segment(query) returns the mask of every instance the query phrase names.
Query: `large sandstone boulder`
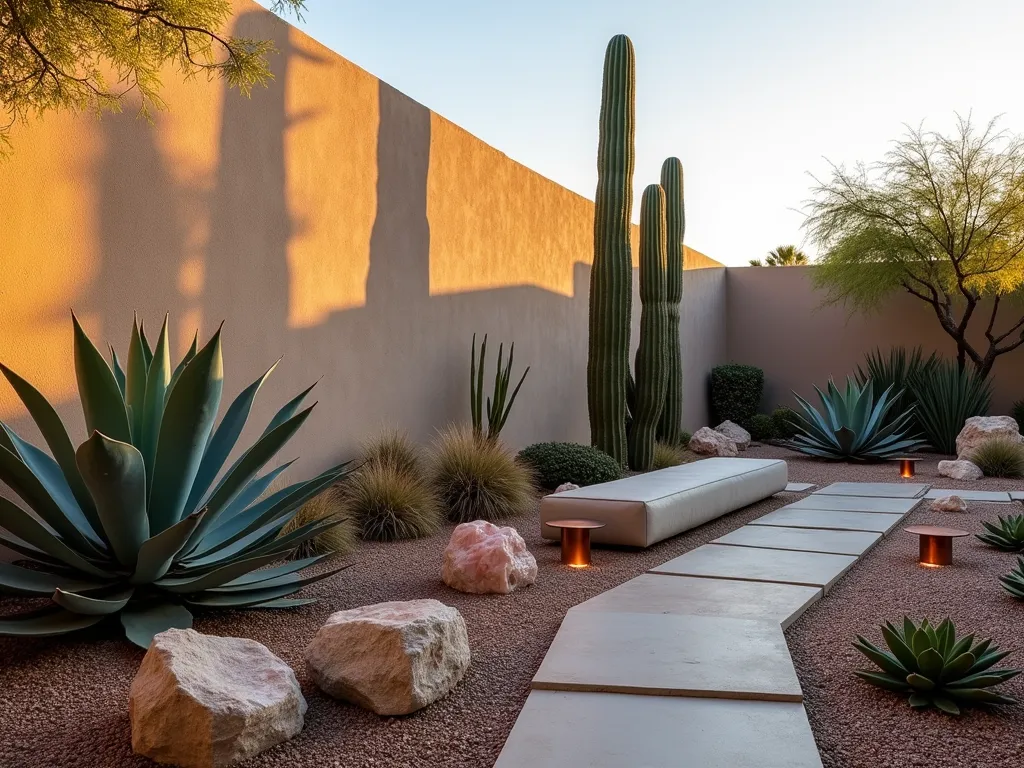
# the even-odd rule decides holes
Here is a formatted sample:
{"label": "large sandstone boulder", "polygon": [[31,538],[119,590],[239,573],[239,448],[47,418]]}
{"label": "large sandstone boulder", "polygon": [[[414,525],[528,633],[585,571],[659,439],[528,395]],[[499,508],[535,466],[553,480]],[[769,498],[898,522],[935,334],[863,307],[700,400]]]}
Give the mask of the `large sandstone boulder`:
{"label": "large sandstone boulder", "polygon": [[980,416],[968,418],[956,441],[957,455],[959,459],[970,459],[974,451],[984,442],[993,438],[1000,437],[1008,438],[1020,442],[1022,438],[1016,420],[1009,416]]}
{"label": "large sandstone boulder", "polygon": [[191,768],[234,765],[300,733],[307,706],[292,669],[260,643],[250,639],[207,636],[190,629],[169,629],[155,636],[132,683],[129,698],[133,751],[157,762]]}
{"label": "large sandstone boulder", "polygon": [[443,555],[442,578],[446,585],[463,592],[481,594],[492,593],[507,594],[522,586],[528,586],[536,581],[538,570],[536,559],[528,550],[524,540],[513,527],[500,527],[486,521],[479,520],[461,524],[454,530]]}
{"label": "large sandstone boulder", "polygon": [[749,447],[751,440],[751,434],[739,425],[731,421],[727,420],[716,427],[714,431],[724,435],[735,443],[739,451],[744,451]]}
{"label": "large sandstone boulder", "polygon": [[938,475],[948,477],[959,480],[971,481],[981,479],[984,474],[980,467],[967,460],[947,460],[938,462]]}
{"label": "large sandstone boulder", "polygon": [[739,451],[736,443],[724,434],[707,427],[703,427],[693,434],[688,445],[689,449],[698,454],[707,456],[736,457]]}
{"label": "large sandstone boulder", "polygon": [[931,511],[940,512],[967,512],[967,505],[964,499],[956,495],[950,495],[935,499],[931,502],[930,507]]}
{"label": "large sandstone boulder", "polygon": [[404,715],[415,711],[446,695],[461,679],[469,665],[470,652],[465,622],[457,610],[431,598],[404,602],[387,602],[333,613],[318,631],[304,653],[311,678],[326,694],[358,705],[381,715]]}

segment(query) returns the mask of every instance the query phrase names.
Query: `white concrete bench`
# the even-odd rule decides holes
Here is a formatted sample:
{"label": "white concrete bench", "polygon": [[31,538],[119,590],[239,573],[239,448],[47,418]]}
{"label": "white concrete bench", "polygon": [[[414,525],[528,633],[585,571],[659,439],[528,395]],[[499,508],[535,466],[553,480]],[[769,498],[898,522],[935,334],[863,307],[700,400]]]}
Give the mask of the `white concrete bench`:
{"label": "white concrete bench", "polygon": [[596,543],[641,547],[647,547],[784,490],[788,481],[787,465],[783,460],[767,459],[711,458],[679,466],[547,496],[542,499],[540,510],[542,534],[546,539],[559,539],[559,530],[546,525],[547,521],[570,518],[587,518],[606,523],[605,527],[591,531],[592,541]]}

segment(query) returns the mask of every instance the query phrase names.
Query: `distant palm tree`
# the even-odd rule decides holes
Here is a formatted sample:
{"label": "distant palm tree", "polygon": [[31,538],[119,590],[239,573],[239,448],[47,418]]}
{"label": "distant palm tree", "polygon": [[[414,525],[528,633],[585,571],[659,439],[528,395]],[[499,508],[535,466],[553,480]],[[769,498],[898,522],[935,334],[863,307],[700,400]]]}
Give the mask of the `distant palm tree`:
{"label": "distant palm tree", "polygon": [[765,266],[788,266],[805,265],[809,263],[808,257],[794,245],[783,245],[769,252],[763,263],[761,259],[750,259],[749,264],[756,267]]}

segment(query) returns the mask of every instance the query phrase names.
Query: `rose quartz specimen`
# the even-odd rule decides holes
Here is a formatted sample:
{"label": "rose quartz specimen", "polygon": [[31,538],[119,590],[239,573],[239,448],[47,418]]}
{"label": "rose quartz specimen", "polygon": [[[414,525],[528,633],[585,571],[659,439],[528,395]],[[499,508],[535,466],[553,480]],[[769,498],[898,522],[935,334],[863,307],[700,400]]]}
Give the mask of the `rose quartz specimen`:
{"label": "rose quartz specimen", "polygon": [[507,594],[522,586],[533,584],[536,580],[538,570],[536,560],[528,550],[524,540],[513,527],[500,527],[482,520],[457,525],[445,550],[442,568],[442,578],[447,585],[462,592],[482,594],[491,593]]}

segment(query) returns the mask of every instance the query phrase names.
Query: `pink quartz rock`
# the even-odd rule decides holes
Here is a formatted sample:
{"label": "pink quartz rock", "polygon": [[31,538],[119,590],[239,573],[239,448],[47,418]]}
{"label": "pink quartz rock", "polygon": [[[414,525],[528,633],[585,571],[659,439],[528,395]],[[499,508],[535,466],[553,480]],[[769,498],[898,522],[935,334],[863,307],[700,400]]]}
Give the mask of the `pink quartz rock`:
{"label": "pink quartz rock", "polygon": [[524,540],[513,527],[500,527],[482,520],[457,525],[445,550],[442,568],[442,578],[447,585],[459,591],[480,594],[494,593],[507,594],[522,586],[533,584],[536,580],[538,570],[536,560],[528,550]]}

